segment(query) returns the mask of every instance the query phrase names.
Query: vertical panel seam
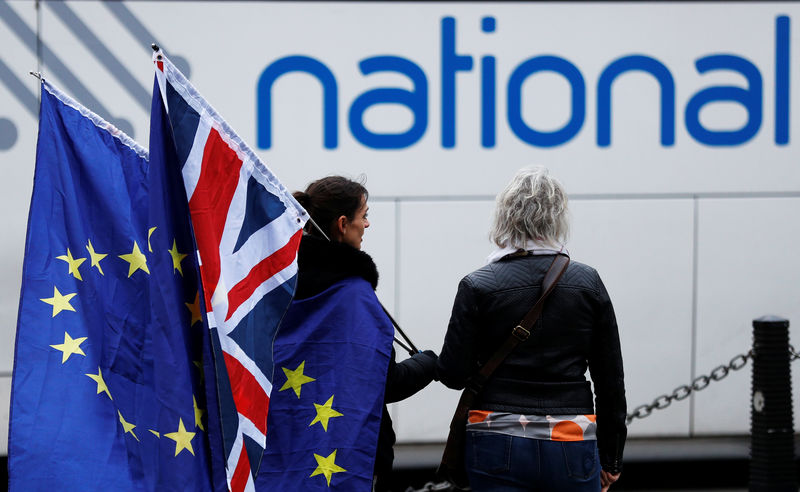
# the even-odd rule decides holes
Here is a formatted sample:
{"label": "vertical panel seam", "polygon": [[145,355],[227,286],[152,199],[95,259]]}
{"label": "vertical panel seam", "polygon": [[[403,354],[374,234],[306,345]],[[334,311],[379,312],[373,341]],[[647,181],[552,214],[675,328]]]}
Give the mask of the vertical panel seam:
{"label": "vertical panel seam", "polygon": [[[394,275],[394,308],[395,316],[399,324],[402,319],[400,308],[401,262],[401,245],[400,241],[401,221],[401,198],[396,196],[394,200],[395,212],[395,232]],[[391,418],[399,428],[400,424],[398,404],[395,404],[391,406]]]}
{"label": "vertical panel seam", "polygon": [[[693,233],[692,256],[692,273],[691,336],[691,380],[694,381],[697,369],[697,326],[698,304],[698,269],[699,247],[699,197],[694,194],[693,201]],[[694,391],[691,396],[690,404],[689,427],[689,437],[693,437],[695,428],[695,405],[696,401]]]}
{"label": "vertical panel seam", "polygon": [[399,197],[394,199],[395,213],[395,233],[394,274],[394,310],[396,319],[400,320],[400,292],[401,260],[401,243],[400,245],[401,214],[400,210],[401,204],[401,200]]}
{"label": "vertical panel seam", "polygon": [[[41,20],[41,7],[40,0],[36,0],[35,4],[36,20],[36,54],[37,72],[41,74],[43,61],[42,58],[42,43]],[[41,91],[40,88],[36,91],[39,104],[41,104]]]}

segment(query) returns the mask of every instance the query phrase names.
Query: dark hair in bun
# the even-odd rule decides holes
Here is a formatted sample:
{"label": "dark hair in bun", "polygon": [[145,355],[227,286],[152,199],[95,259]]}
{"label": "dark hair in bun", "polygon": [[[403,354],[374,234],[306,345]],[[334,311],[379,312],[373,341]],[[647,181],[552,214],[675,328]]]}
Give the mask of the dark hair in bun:
{"label": "dark hair in bun", "polygon": [[307,210],[311,207],[311,201],[310,197],[306,192],[300,191],[294,191],[293,196],[298,202],[302,206]]}
{"label": "dark hair in bun", "polygon": [[[353,220],[362,203],[362,196],[365,201],[368,197],[368,192],[362,183],[340,176],[329,176],[316,180],[309,184],[305,191],[298,191],[293,193],[294,198],[304,207],[311,217],[326,233],[331,238],[336,220],[343,215],[349,220]],[[309,222],[306,226],[306,233],[320,237],[319,231]]]}

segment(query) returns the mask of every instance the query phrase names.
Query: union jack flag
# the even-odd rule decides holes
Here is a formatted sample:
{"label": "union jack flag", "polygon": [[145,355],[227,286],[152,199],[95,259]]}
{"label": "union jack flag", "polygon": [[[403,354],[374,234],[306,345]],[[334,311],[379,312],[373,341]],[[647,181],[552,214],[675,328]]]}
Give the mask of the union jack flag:
{"label": "union jack flag", "polygon": [[228,488],[234,492],[254,490],[254,481],[266,441],[267,417],[273,374],[272,344],[281,320],[290,304],[296,284],[298,247],[308,215],[281,183],[167,58],[159,51],[154,54],[158,89],[171,126],[177,154],[177,165],[181,166],[199,260],[203,294],[204,320],[211,331],[214,348],[221,427]]}

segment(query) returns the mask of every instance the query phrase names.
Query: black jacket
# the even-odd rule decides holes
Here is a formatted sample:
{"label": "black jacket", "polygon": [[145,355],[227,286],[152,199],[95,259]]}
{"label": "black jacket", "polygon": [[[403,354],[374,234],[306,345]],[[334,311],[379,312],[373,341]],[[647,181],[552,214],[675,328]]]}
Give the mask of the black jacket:
{"label": "black jacket", "polygon": [[[331,242],[304,234],[300,244],[298,256],[298,280],[295,295],[295,299],[304,299],[317,295],[340,281],[350,277],[359,277],[368,281],[375,290],[378,283],[378,272],[375,264],[368,254],[343,243]],[[436,357],[431,351],[419,353],[397,364],[393,348],[387,372],[387,382],[385,392],[385,403],[392,403],[405,399],[423,388],[433,380]],[[393,446],[396,440],[388,410],[384,404],[376,453],[375,472],[379,478],[385,478],[391,470],[393,461]]]}
{"label": "black jacket", "polygon": [[[599,452],[602,468],[611,473],[620,472],[626,432],[626,408],[621,351],[615,315],[609,296],[597,272],[589,266],[572,261],[547,301],[529,339],[518,346],[495,371],[478,398],[474,409],[536,415],[596,414]],[[543,278],[553,259],[553,255],[529,255],[507,257],[478,269],[462,279],[458,288],[447,333],[437,366],[438,377],[449,387],[460,390],[509,336],[513,327],[525,316],[540,295]],[[588,366],[591,375],[596,399],[593,405],[591,384],[584,378]]]}

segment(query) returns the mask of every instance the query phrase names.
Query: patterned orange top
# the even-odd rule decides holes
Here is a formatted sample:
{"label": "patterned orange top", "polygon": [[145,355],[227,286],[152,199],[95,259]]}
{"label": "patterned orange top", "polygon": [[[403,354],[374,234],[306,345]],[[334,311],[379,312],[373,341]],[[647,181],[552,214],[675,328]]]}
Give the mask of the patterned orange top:
{"label": "patterned orange top", "polygon": [[477,410],[471,410],[468,417],[467,431],[495,432],[525,438],[559,441],[573,441],[596,440],[596,415],[525,415]]}

